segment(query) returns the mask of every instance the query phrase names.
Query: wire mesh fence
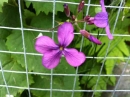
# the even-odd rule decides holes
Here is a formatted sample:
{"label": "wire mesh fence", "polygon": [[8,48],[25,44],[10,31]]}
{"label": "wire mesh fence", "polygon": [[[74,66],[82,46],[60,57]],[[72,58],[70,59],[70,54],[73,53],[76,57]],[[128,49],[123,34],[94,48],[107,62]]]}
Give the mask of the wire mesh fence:
{"label": "wire mesh fence", "polygon": [[[114,40],[109,40],[105,33],[104,29],[89,25],[85,22],[79,24],[82,29],[87,30],[93,35],[102,41],[102,45],[98,46],[88,41],[85,37],[81,36],[77,29],[75,27],[74,33],[75,37],[74,40],[70,46],[75,48],[85,53],[86,57],[86,61],[80,66],[75,68],[68,65],[63,56],[59,64],[56,68],[49,70],[42,66],[42,62],[41,62],[43,54],[37,53],[35,49],[35,41],[39,33],[48,36],[57,41],[57,29],[50,30],[49,28],[54,28],[58,25],[56,21],[65,22],[68,18],[65,17],[64,9],[62,4],[68,4],[70,8],[72,14],[76,13],[74,9],[79,5],[80,0],[65,0],[61,1],[57,0],[10,0],[6,1],[3,0],[1,8],[0,17],[0,80],[0,97],[62,97],[60,96],[67,97],[130,97],[130,73],[129,59],[130,61],[129,50],[130,45],[129,43],[130,39],[129,31],[130,19],[129,8],[130,10],[129,0],[115,0],[105,1],[106,6],[109,16],[109,20],[111,32],[114,37]],[[99,0],[85,0],[85,4],[83,12],[77,16],[77,19],[84,18],[82,17],[90,15],[94,16],[97,12],[96,11],[98,8],[101,12]]]}

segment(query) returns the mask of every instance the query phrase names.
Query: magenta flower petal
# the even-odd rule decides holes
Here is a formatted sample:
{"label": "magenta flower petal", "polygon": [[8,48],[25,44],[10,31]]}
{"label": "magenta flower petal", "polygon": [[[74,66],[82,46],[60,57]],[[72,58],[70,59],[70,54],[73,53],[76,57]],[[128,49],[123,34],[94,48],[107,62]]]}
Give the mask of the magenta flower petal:
{"label": "magenta flower petal", "polygon": [[107,26],[108,24],[108,16],[107,12],[100,12],[96,14],[94,18],[94,24],[98,27],[103,28]]}
{"label": "magenta flower petal", "polygon": [[37,51],[43,54],[47,52],[50,52],[52,50],[58,49],[58,45],[55,44],[55,43],[50,37],[46,36],[41,36],[36,39],[35,48]]}
{"label": "magenta flower petal", "polygon": [[53,69],[54,68],[59,64],[61,56],[62,56],[62,52],[58,50],[53,50],[50,54],[50,52],[44,54],[43,58],[42,59],[42,63],[45,68],[49,69]]}
{"label": "magenta flower petal", "polygon": [[100,4],[102,9],[102,12],[106,12],[106,9],[104,4],[104,0],[100,0]]}
{"label": "magenta flower petal", "polygon": [[92,35],[91,34],[88,38],[89,40],[96,44],[100,45],[103,44],[99,41],[101,40],[99,40]]}
{"label": "magenta flower petal", "polygon": [[65,47],[69,45],[72,41],[74,37],[74,32],[73,34],[74,29],[72,24],[68,22],[67,22],[63,23],[63,24],[59,26],[58,31],[58,40],[60,44],[61,45]]}
{"label": "magenta flower petal", "polygon": [[109,39],[112,40],[113,38],[112,34],[110,33],[110,29],[108,24],[105,29],[106,31],[106,33]]}
{"label": "magenta flower petal", "polygon": [[66,48],[63,53],[67,61],[71,66],[76,67],[80,66],[85,60],[86,59],[84,54],[81,52],[79,52],[75,49],[68,49]]}

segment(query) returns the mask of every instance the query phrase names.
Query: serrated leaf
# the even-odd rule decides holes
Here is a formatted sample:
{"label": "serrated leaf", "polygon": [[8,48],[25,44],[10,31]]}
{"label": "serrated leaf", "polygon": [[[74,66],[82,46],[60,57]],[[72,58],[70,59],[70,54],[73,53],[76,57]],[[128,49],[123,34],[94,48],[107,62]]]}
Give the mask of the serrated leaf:
{"label": "serrated leaf", "polygon": [[[74,84],[74,80],[75,76],[61,76],[63,75],[59,76],[53,75],[53,79],[52,86],[53,89],[61,89],[68,90],[72,90]],[[37,75],[37,76],[34,77],[34,79],[35,83],[30,87],[35,88],[50,89],[51,76],[47,76],[45,75],[41,77]],[[67,64],[66,60],[63,57],[59,65],[54,69],[54,73],[58,73],[62,74],[60,73],[71,74],[75,74],[75,69]],[[67,92],[57,91],[53,91],[52,94],[55,97],[70,97],[72,94],[72,92]],[[38,96],[41,97],[48,97],[50,96],[50,92],[48,91],[42,91],[32,90],[32,92],[33,94]],[[79,87],[78,76],[76,82],[75,86],[75,90],[80,89]],[[80,93],[78,92],[76,93],[74,93],[74,97],[80,97]]]}
{"label": "serrated leaf", "polygon": [[[24,51],[23,48],[22,42],[23,43],[21,35],[21,31],[17,30],[13,30],[13,32],[9,37],[8,35],[6,44],[8,48],[10,51],[18,52],[22,52]],[[27,31],[25,31],[24,34],[25,42],[26,52],[31,53],[36,53],[36,50],[34,49],[35,39],[36,38],[38,33]],[[27,63],[29,71],[33,70],[39,72],[37,71],[42,71],[42,69],[41,58],[43,57],[39,56],[27,55]],[[17,62],[23,66],[24,68],[25,66],[25,59],[23,54],[12,54],[12,57],[17,60]]]}
{"label": "serrated leaf", "polygon": [[[7,37],[7,41],[6,44],[9,50],[12,51],[17,52],[21,52],[25,51],[23,49],[23,41],[21,31],[17,30],[13,30],[11,35]],[[32,71],[39,72],[43,72],[47,71],[50,72],[50,70],[45,69],[42,65],[42,56],[30,55],[26,55],[27,57],[27,62],[29,71],[34,70]],[[26,52],[31,53],[37,53],[34,47],[35,43],[35,39],[38,35],[39,34],[38,32],[28,31],[24,31],[24,36],[25,44]],[[31,23],[31,26],[34,27],[47,29],[47,28],[51,27],[51,18],[49,15],[47,19],[47,16],[45,14],[42,13],[38,15],[39,16],[34,17]],[[25,62],[24,55],[22,54],[12,54],[12,57],[17,60],[17,62],[23,66],[24,67]],[[50,32],[45,32],[41,34],[46,35],[48,35],[46,36],[52,37],[52,33]],[[57,37],[56,34],[54,38],[56,41]]]}
{"label": "serrated leaf", "polygon": [[[7,86],[16,86],[27,87],[27,82],[26,78],[27,80],[26,74],[22,73],[5,72],[4,72],[4,76],[7,84],[9,85]],[[10,71],[24,71],[25,73],[25,68],[21,67],[21,65],[16,62],[18,61],[15,61],[15,60],[11,58],[11,54],[9,54],[1,53],[0,56],[0,58],[2,65],[3,70]],[[9,90],[10,94],[16,96],[16,95],[19,91],[20,94],[23,90],[14,88],[9,88]],[[3,92],[0,92],[1,97],[5,97],[5,96],[7,93],[7,91],[5,87],[0,87],[0,90]],[[2,39],[0,42],[0,50],[2,50],[6,51],[7,49],[5,45],[5,43]],[[2,77],[1,73],[2,74],[0,71],[0,85],[4,85],[3,75]],[[29,76],[29,84],[32,84],[33,83],[33,79],[32,79],[31,75],[27,75]]]}
{"label": "serrated leaf", "polygon": [[[33,2],[26,1],[26,6],[29,7],[31,3],[32,3],[33,6],[36,11],[37,16],[40,12],[44,12],[47,16],[50,11],[52,14],[53,10],[53,2]],[[59,2],[55,3],[55,13],[57,14],[58,11],[63,12],[64,9],[63,4],[64,3],[60,3]],[[77,6],[70,4],[68,5],[70,9],[70,11],[74,13],[77,9],[76,10]],[[69,2],[79,2],[79,0],[69,0]],[[62,0],[65,1],[67,2],[67,0]]]}

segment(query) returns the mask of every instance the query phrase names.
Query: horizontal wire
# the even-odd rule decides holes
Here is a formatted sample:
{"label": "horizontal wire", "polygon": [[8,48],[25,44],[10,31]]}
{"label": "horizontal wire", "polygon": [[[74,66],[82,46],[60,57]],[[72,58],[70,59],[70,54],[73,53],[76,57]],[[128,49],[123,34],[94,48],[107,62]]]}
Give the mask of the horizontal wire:
{"label": "horizontal wire", "polygon": [[[1,51],[0,49],[0,53],[4,53],[13,54],[24,54],[24,52],[20,52],[6,51]],[[106,57],[106,59],[129,59],[129,57],[116,57],[112,56],[114,57]],[[26,53],[26,55],[30,55],[39,56],[43,56],[43,54],[33,53]],[[89,59],[93,59],[91,58],[98,59],[104,59],[104,57],[96,57],[88,56],[85,58]],[[63,57],[64,57],[64,56],[63,55]]]}
{"label": "horizontal wire", "polygon": [[[100,75],[96,74],[90,74],[92,75],[88,74],[75,74],[77,75],[73,74],[65,74],[59,73],[61,74],[55,73],[52,74],[54,76],[91,76],[96,77]],[[26,74],[26,72],[24,71],[19,71],[7,70],[3,70],[5,74],[6,73],[14,73],[18,74],[16,73],[21,74]],[[32,72],[28,72],[28,74],[34,74],[41,75],[50,76],[51,74],[50,73],[46,73]],[[115,74],[106,74],[108,75],[103,74],[100,76],[105,77],[114,77],[112,76],[117,77],[119,77],[121,75]],[[130,74],[124,74],[121,76],[126,77],[129,77],[130,75]],[[3,71],[1,70],[0,70],[1,73]]]}
{"label": "horizontal wire", "polygon": [[[26,1],[39,2],[52,2],[53,4],[53,0],[26,0]],[[57,0],[56,3],[64,3],[62,4],[66,3],[69,4],[78,5],[80,3],[71,2],[59,1]],[[113,6],[104,6],[107,8],[121,8],[130,9],[130,7],[125,7]],[[86,6],[90,5],[88,6],[92,6],[95,7],[93,6],[99,7],[101,5],[95,4],[85,4]]]}
{"label": "horizontal wire", "polygon": [[[67,90],[61,89],[50,89],[36,88],[31,88],[30,86],[30,90],[35,90],[48,91],[52,90],[53,91],[66,92],[74,92],[72,91],[77,92],[93,92],[94,90],[69,90],[65,89]],[[27,87],[13,86],[8,86],[8,88],[22,89],[29,89]],[[95,90],[97,92],[113,92],[113,90]],[[117,92],[130,92],[130,90],[114,90]],[[4,85],[0,85],[0,87],[7,87]]]}
{"label": "horizontal wire", "polygon": [[[46,33],[47,32],[53,32],[49,30],[45,30],[35,29],[27,28],[23,28],[23,30],[28,31],[33,31]],[[1,29],[6,29],[17,30],[21,30],[21,28],[16,28],[10,27],[0,26]],[[130,37],[130,35],[126,34],[113,34],[113,36],[117,36],[124,37],[125,36],[126,37]],[[91,33],[93,35],[97,35],[95,36],[99,35],[102,36],[107,36],[107,34],[102,34],[98,33],[100,34],[96,33]],[[78,34],[77,35],[81,33],[75,32],[74,33],[74,34]],[[56,33],[57,33],[57,31],[53,31]]]}

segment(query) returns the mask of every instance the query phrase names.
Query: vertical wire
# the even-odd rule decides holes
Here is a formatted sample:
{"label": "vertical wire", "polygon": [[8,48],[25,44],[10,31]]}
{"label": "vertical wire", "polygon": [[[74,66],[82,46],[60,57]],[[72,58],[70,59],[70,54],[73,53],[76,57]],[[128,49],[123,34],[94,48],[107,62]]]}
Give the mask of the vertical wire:
{"label": "vertical wire", "polygon": [[[53,0],[53,10],[52,23],[52,28],[56,27],[55,26],[55,0]],[[50,97],[52,97],[52,92],[53,86],[52,88],[53,78],[53,69],[51,69],[51,74],[50,87]],[[54,31],[52,31],[52,39],[54,39]]]}
{"label": "vertical wire", "polygon": [[[76,81],[78,72],[78,68],[77,66],[76,71],[74,81],[73,87],[73,91],[71,97],[74,97],[74,92],[76,84]],[[82,51],[83,44],[84,38],[84,36],[82,36],[80,48],[80,51]],[[88,6],[86,11],[86,15],[88,15],[90,4],[91,0],[88,1]],[[83,29],[87,28],[86,27],[86,23],[84,23],[84,25]]]}
{"label": "vertical wire", "polygon": [[22,38],[23,46],[24,54],[24,58],[25,62],[24,60],[26,72],[27,85],[28,89],[29,97],[31,97],[30,89],[29,84],[28,70],[27,63],[26,52],[25,45],[24,34],[23,27],[22,16],[21,7],[20,0],[18,0],[19,10],[20,20],[21,30]]}
{"label": "vertical wire", "polygon": [[[98,84],[100,77],[101,74],[103,69],[106,58],[108,54],[109,49],[110,47],[111,41],[109,41],[108,45],[105,56],[104,55],[104,59],[99,73],[98,78],[96,82],[96,84],[94,88],[94,90],[92,96],[93,97],[94,97],[94,93],[96,90],[96,88]],[[123,1],[124,0],[122,0],[120,4],[120,5],[117,15],[114,25],[112,32],[112,34],[114,34],[115,26],[116,28],[117,20],[118,20],[121,9],[121,8]]]}
{"label": "vertical wire", "polygon": [[7,83],[6,82],[5,76],[4,75],[4,71],[3,70],[1,60],[0,62],[0,66],[2,74],[2,75],[4,82],[4,83],[6,87],[7,92],[10,96],[10,94]]}

